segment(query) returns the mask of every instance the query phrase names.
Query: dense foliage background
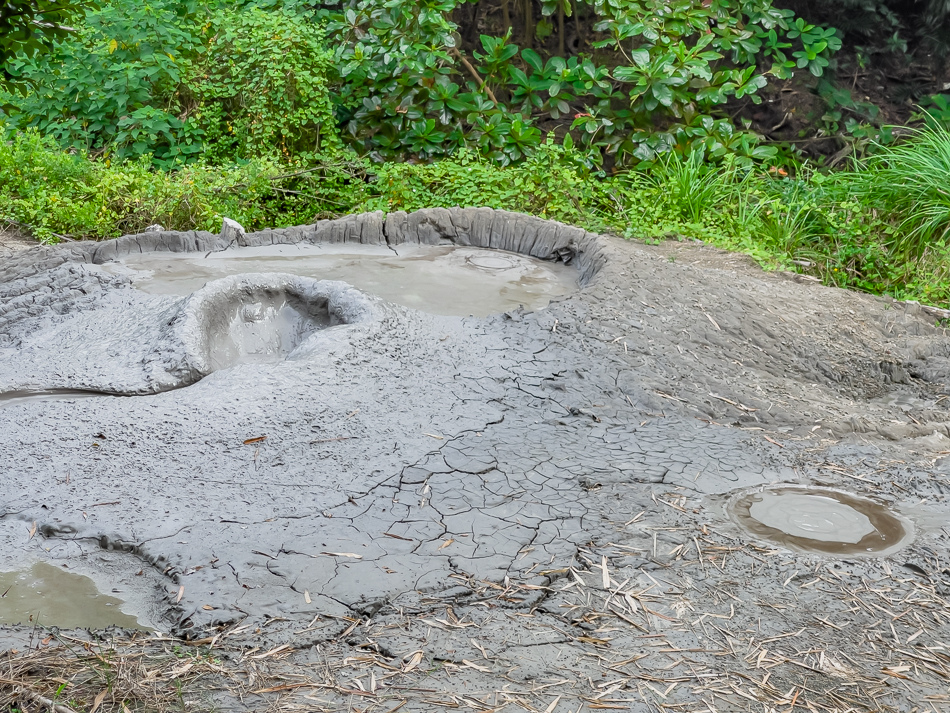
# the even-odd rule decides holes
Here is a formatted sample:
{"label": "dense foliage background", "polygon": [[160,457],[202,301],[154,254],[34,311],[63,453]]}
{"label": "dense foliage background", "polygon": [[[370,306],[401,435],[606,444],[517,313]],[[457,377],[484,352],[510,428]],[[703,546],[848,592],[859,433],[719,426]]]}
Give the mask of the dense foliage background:
{"label": "dense foliage background", "polygon": [[296,0],[101,0],[96,4],[23,0],[0,7],[0,59],[5,79],[0,88],[0,219],[43,240],[113,237],[158,222],[170,228],[218,228],[225,214],[254,227],[299,223],[352,210],[413,208],[431,205],[491,205],[525,211],[635,237],[692,236],[751,253],[768,265],[807,271],[835,284],[942,303],[950,299],[946,270],[950,201],[944,186],[950,165],[947,5],[945,1],[842,0],[834,4],[795,0],[353,0],[325,3]]}

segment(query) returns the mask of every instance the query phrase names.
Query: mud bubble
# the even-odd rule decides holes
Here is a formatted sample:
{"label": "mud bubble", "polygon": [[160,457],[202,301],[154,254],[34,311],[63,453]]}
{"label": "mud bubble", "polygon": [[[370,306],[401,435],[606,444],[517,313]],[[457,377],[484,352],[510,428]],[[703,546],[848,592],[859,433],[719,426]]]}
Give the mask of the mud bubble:
{"label": "mud bubble", "polygon": [[62,628],[102,628],[113,626],[130,629],[144,629],[137,618],[120,610],[123,601],[99,591],[91,578],[65,571],[58,567],[42,562],[36,562],[30,568],[0,573],[0,625],[31,625],[54,626]]}
{"label": "mud bubble", "polygon": [[782,486],[745,491],[734,496],[726,507],[729,514],[742,529],[757,537],[797,551],[841,555],[883,556],[898,550],[913,539],[913,527],[910,522],[874,501],[844,492],[828,489]]}

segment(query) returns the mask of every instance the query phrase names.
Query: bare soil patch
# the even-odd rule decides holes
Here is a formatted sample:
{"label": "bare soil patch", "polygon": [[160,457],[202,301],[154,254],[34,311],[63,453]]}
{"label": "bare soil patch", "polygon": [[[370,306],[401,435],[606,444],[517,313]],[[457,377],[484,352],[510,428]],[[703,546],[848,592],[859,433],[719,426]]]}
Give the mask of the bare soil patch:
{"label": "bare soil patch", "polygon": [[36,241],[14,230],[0,226],[0,258],[6,257],[13,253],[28,249],[37,245]]}

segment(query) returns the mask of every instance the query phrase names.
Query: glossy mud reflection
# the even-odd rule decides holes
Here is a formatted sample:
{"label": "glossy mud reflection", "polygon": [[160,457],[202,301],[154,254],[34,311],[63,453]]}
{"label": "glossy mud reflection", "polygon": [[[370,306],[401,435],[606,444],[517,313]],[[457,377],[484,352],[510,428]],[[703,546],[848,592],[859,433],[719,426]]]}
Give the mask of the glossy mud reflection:
{"label": "glossy mud reflection", "polygon": [[122,600],[100,593],[92,579],[43,562],[38,562],[28,569],[0,573],[0,624],[12,624],[53,626],[64,628],[103,628],[111,626],[140,629],[144,628],[135,617],[124,613],[119,609]]}
{"label": "glossy mud reflection", "polygon": [[129,275],[135,287],[152,294],[189,295],[210,281],[234,274],[268,272],[287,273],[316,279],[344,281],[363,291],[406,306],[436,314],[485,316],[523,306],[529,309],[543,308],[552,298],[573,292],[577,285],[577,271],[571,267],[502,251],[466,247],[401,245],[396,250],[379,246],[299,244],[251,248],[234,248],[208,255],[189,253],[151,253],[125,256],[119,263],[106,263],[100,268],[112,273]]}
{"label": "glossy mud reflection", "polygon": [[870,500],[838,491],[797,487],[777,487],[742,493],[734,497],[728,507],[729,513],[741,527],[755,536],[799,551],[846,555],[882,555],[891,553],[913,540],[913,525],[883,506]]}
{"label": "glossy mud reflection", "polygon": [[25,389],[0,393],[0,409],[8,406],[12,406],[39,401],[57,401],[99,397],[113,397],[117,395],[93,390],[63,389]]}

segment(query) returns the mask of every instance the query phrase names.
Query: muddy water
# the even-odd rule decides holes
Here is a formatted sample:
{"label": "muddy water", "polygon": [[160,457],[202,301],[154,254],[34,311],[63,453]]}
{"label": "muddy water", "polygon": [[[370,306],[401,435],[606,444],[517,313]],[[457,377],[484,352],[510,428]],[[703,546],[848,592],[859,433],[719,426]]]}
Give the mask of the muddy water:
{"label": "muddy water", "polygon": [[19,390],[0,393],[0,408],[38,401],[55,401],[99,397],[111,397],[113,394],[91,390],[63,389],[30,389],[28,390]]}
{"label": "muddy water", "polygon": [[314,315],[309,311],[282,298],[272,297],[263,297],[253,303],[237,305],[226,325],[212,336],[209,357],[213,369],[218,370],[241,363],[259,363],[282,360],[302,341],[312,333],[331,324],[328,315]]}
{"label": "muddy water", "polygon": [[118,395],[92,390],[64,389],[26,389],[6,392],[0,392],[0,409],[10,406],[16,406],[28,403],[52,401],[67,401],[79,399],[103,397],[114,397]]}
{"label": "muddy water", "polygon": [[911,524],[878,503],[839,491],[788,487],[757,490],[735,496],[729,507],[730,514],[742,528],[759,537],[799,551],[846,555],[881,555],[890,553],[908,543],[914,537]]}
{"label": "muddy water", "polygon": [[115,625],[124,628],[143,628],[136,618],[121,611],[122,600],[100,593],[92,579],[43,562],[38,562],[28,569],[0,573],[0,624],[11,624],[54,626],[62,628],[102,628]]}
{"label": "muddy water", "polygon": [[202,287],[206,282],[233,274],[261,272],[282,272],[319,279],[344,281],[363,291],[406,306],[441,315],[480,316],[506,311],[522,305],[529,309],[541,309],[554,297],[572,292],[577,287],[577,274],[574,268],[501,251],[465,247],[399,246],[394,250],[386,247],[346,245],[306,245],[235,248],[209,255],[156,253],[126,256],[119,262],[101,266],[109,272],[129,275],[138,289],[154,294],[187,295]]}

